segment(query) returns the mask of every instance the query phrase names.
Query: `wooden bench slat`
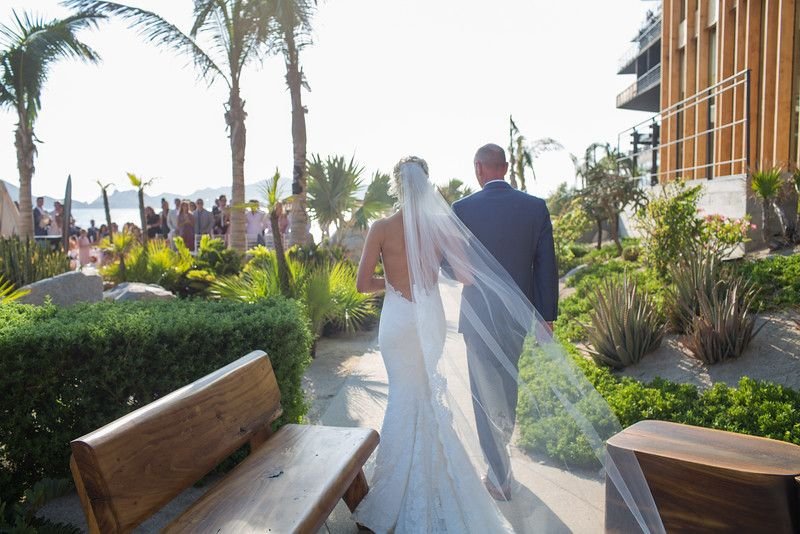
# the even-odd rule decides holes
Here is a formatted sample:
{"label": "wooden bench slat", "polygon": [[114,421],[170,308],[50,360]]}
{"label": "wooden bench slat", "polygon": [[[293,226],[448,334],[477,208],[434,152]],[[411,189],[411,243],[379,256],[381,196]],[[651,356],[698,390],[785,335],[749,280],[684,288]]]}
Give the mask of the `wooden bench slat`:
{"label": "wooden bench slat", "polygon": [[377,432],[371,429],[292,425],[286,425],[255,451],[168,527],[166,532],[233,532],[242,531],[275,532],[317,532],[342,496],[361,473],[361,468],[377,445],[379,440]]}
{"label": "wooden bench slat", "polygon": [[273,422],[280,415],[280,394],[271,365],[263,351],[256,351],[244,357],[71,443],[77,474],[86,492],[88,506],[85,510],[87,517],[93,516],[100,532],[128,532],[211,470],[220,462]]}

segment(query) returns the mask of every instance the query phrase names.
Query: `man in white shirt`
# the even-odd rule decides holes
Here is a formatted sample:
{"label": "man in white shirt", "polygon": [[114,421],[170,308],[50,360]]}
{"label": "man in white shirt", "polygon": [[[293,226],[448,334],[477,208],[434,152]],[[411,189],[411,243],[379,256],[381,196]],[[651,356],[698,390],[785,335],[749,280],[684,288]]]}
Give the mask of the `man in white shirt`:
{"label": "man in white shirt", "polygon": [[167,225],[169,229],[169,239],[174,238],[177,234],[178,218],[178,214],[180,210],[181,200],[182,199],[176,198],[174,200],[175,210],[170,210],[167,216]]}
{"label": "man in white shirt", "polygon": [[246,212],[246,234],[248,247],[258,244],[264,244],[264,231],[267,226],[267,214],[259,209],[259,204],[257,200],[249,200],[250,210]]}

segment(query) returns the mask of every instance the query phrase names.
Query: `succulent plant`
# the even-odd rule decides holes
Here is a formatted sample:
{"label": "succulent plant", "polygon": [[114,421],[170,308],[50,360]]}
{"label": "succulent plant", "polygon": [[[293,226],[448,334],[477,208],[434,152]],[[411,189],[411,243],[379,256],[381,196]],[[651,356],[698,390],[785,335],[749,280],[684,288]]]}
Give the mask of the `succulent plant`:
{"label": "succulent plant", "polygon": [[591,314],[591,324],[586,328],[590,348],[588,352],[597,362],[616,368],[620,368],[637,363],[646,355],[659,347],[665,333],[665,325],[653,301],[643,292],[625,275],[619,280],[606,281],[596,293],[596,304]]}
{"label": "succulent plant", "polygon": [[690,329],[694,318],[700,311],[700,306],[698,300],[698,293],[710,298],[714,292],[721,276],[722,265],[719,257],[710,253],[700,251],[689,253],[674,264],[669,270],[673,284],[667,292],[667,312],[669,325],[672,330],[679,333],[687,333]]}

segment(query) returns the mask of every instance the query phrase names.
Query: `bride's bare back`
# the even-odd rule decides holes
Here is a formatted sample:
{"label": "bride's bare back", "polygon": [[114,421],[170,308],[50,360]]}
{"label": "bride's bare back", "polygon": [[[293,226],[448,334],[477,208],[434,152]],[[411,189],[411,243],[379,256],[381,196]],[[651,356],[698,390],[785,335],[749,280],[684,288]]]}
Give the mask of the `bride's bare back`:
{"label": "bride's bare back", "polygon": [[[368,234],[359,266],[357,288],[360,292],[367,293],[380,291],[385,289],[386,282],[407,299],[412,301],[412,293],[407,260],[402,210],[396,213],[373,223]],[[374,276],[375,266],[382,257],[386,280]]]}

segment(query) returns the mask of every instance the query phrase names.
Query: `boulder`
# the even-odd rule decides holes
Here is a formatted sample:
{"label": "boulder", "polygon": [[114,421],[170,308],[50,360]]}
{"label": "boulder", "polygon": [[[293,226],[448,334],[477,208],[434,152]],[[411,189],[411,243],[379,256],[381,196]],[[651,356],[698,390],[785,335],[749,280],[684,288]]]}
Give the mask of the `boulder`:
{"label": "boulder", "polygon": [[100,302],[103,297],[103,278],[94,272],[87,272],[71,271],[54,277],[41,280],[23,287],[22,289],[26,289],[31,292],[21,298],[19,302],[38,305],[43,304],[49,295],[53,304],[60,306],[68,306],[81,302]]}
{"label": "boulder", "polygon": [[103,293],[104,300],[121,301],[165,300],[174,299],[175,295],[157,284],[147,284],[135,282],[126,282],[118,285],[114,288]]}

